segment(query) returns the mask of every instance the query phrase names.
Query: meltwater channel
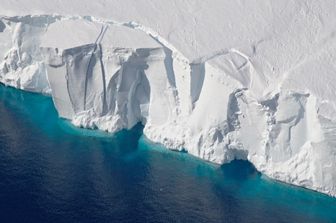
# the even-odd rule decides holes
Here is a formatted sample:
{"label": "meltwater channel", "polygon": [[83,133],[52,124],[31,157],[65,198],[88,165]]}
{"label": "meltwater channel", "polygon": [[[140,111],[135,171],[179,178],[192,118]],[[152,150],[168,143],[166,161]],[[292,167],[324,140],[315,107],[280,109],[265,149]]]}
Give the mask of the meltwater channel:
{"label": "meltwater channel", "polygon": [[74,127],[66,121],[58,118],[51,99],[45,96],[20,91],[0,85],[0,222],[142,222],[296,222],[336,222],[336,199],[325,195],[301,188],[288,185],[271,180],[257,172],[247,161],[237,161],[221,166],[210,164],[184,153],[174,152],[147,141],[142,134],[142,126],[138,125],[129,131],[123,131],[113,135],[96,131],[79,129]]}

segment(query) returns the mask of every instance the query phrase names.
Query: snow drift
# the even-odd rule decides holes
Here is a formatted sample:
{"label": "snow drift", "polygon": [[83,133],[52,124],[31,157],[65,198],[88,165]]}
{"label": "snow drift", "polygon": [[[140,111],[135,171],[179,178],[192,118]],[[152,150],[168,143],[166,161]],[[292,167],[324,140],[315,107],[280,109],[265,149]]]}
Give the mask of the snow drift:
{"label": "snow drift", "polygon": [[[336,196],[336,148],[335,83],[335,35],[330,24],[325,24],[323,14],[314,12],[320,10],[312,3],[305,6],[287,1],[295,6],[284,19],[285,25],[273,11],[273,21],[269,22],[265,20],[263,26],[269,28],[256,39],[256,33],[251,31],[251,37],[258,40],[249,45],[244,42],[240,45],[218,49],[204,56],[192,55],[187,49],[188,44],[201,44],[200,49],[211,49],[212,40],[208,34],[207,42],[184,39],[190,35],[172,35],[172,42],[149,27],[136,22],[122,22],[91,16],[64,16],[54,15],[2,16],[0,22],[0,81],[4,84],[25,90],[50,94],[60,116],[72,120],[73,125],[112,132],[131,128],[140,121],[145,125],[144,134],[151,140],[174,150],[184,150],[193,155],[209,161],[221,164],[237,159],[246,159],[253,163],[258,170],[272,178]],[[234,32],[226,34],[238,39],[245,37],[245,33],[228,22]],[[264,17],[270,10],[262,10],[263,4],[259,4],[259,15]],[[251,29],[257,24],[244,23]],[[251,23],[260,21],[252,18]],[[271,28],[272,23],[280,25]]]}

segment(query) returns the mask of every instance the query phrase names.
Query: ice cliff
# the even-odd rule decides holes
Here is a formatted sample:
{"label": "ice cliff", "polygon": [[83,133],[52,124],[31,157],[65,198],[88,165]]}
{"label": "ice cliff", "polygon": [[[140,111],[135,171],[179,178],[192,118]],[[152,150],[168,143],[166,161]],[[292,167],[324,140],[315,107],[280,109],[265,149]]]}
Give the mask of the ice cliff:
{"label": "ice cliff", "polygon": [[[0,11],[3,15],[0,20],[0,82],[21,89],[51,95],[60,116],[70,120],[77,126],[114,132],[130,128],[140,121],[145,125],[144,134],[151,140],[174,150],[184,150],[193,155],[218,164],[226,163],[236,159],[248,159],[261,172],[275,179],[336,196],[336,85],[336,49],[335,30],[331,18],[336,18],[336,14],[326,1],[305,1],[306,4],[289,1],[285,4],[268,1],[251,6],[240,0],[235,12],[219,7],[225,11],[227,20],[215,21],[222,17],[210,2],[209,10],[215,15],[208,15],[209,19],[204,21],[204,25],[213,22],[211,26],[199,30],[193,30],[188,21],[185,30],[178,27],[175,35],[173,28],[165,35],[161,28],[169,18],[163,23],[148,22],[145,15],[144,23],[116,20],[102,16],[65,16],[48,13],[49,9],[34,2],[48,14],[25,15],[22,11],[15,16],[12,11]],[[186,15],[202,14],[206,9],[194,9],[194,3],[187,3],[193,6],[185,11]],[[225,24],[225,36],[218,36],[219,22]],[[191,39],[188,30],[194,32],[210,32]],[[229,47],[218,44],[216,51],[213,44],[221,42],[221,37]],[[245,11],[250,13],[243,20],[237,16]],[[196,29],[197,21],[202,15],[192,17]],[[156,11],[165,11],[155,6]],[[180,8],[176,16],[182,15]]]}

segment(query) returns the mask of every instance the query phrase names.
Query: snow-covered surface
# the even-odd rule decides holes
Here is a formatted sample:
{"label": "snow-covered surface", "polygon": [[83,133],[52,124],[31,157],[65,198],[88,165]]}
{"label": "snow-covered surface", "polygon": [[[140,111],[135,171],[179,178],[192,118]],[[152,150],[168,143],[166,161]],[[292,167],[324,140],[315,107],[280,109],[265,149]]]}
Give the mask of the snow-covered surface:
{"label": "snow-covered surface", "polygon": [[236,159],[249,159],[259,171],[275,179],[336,196],[336,27],[336,5],[334,1],[324,0],[304,0],[300,1],[284,0],[225,1],[219,0],[208,1],[194,0],[137,0],[85,1],[1,0],[0,18],[0,81],[7,85],[30,91],[51,94],[60,116],[71,120],[75,125],[90,128],[97,128],[112,132],[125,128],[130,128],[138,122],[145,124],[144,134],[155,142],[161,143],[171,149],[182,150],[206,160],[221,164]]}

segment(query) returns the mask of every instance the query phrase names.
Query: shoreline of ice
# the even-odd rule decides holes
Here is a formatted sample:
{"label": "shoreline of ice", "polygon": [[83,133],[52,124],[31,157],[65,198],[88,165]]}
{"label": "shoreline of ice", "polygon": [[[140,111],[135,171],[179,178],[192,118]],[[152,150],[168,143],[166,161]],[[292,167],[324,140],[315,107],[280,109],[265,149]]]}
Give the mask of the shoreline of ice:
{"label": "shoreline of ice", "polygon": [[[274,179],[336,196],[336,122],[333,114],[335,103],[331,101],[333,94],[327,95],[322,91],[325,87],[308,80],[314,77],[314,72],[307,78],[306,70],[315,70],[315,66],[306,68],[301,61],[291,70],[279,76],[265,75],[264,55],[252,50],[252,56],[235,48],[219,50],[209,55],[190,60],[175,47],[153,30],[135,22],[120,23],[88,16],[37,15],[33,16],[0,17],[0,56],[5,59],[0,63],[0,82],[24,90],[51,94],[52,98],[60,116],[71,120],[74,125],[86,128],[96,128],[110,132],[132,128],[138,121],[145,125],[144,132],[146,137],[171,149],[182,150],[208,161],[220,164],[227,163],[235,159],[247,159],[261,172]],[[307,58],[318,67],[330,53],[330,46],[314,58]]]}

